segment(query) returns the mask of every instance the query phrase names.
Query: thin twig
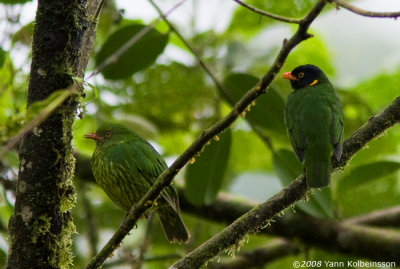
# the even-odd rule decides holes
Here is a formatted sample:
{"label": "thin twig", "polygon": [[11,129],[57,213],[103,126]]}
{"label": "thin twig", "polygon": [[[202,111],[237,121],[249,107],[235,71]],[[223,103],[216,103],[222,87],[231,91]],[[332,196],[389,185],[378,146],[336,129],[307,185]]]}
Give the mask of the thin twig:
{"label": "thin twig", "polygon": [[396,19],[400,16],[400,12],[376,12],[365,10],[362,9],[352,5],[342,0],[328,0],[328,2],[333,2],[342,7],[352,12],[363,16],[377,18],[392,18]]}
{"label": "thin twig", "polygon": [[287,23],[300,24],[301,22],[301,20],[297,19],[289,18],[271,13],[261,10],[255,7],[245,3],[239,0],[232,0],[234,1],[240,5],[260,15],[274,19],[280,21]]}
{"label": "thin twig", "polygon": [[95,17],[96,20],[98,20],[103,6],[105,1],[106,0],[102,0],[99,6],[98,7],[98,8],[94,17]]}
{"label": "thin twig", "polygon": [[[301,42],[311,37],[307,32],[309,26],[322,10],[325,5],[325,0],[319,0],[317,3],[301,22],[297,31],[289,40],[285,40],[282,47],[270,69],[256,86],[245,94],[235,105],[230,113],[211,127],[203,132],[174,162],[168,169],[164,170],[150,189],[141,199],[139,202],[133,205],[128,214],[123,220],[119,228],[112,237],[94,259],[87,265],[86,269],[99,268],[118,246],[133,227],[142,214],[150,207],[152,203],[159,195],[165,186],[169,186],[175,176],[186,164],[190,160],[203,149],[207,142],[230,126],[255,99],[266,92],[267,88],[280,70],[291,50]],[[273,211],[263,215],[265,221],[294,202],[302,198],[305,194],[307,188],[303,176],[294,181],[290,189],[285,188],[270,201],[266,204],[273,209]],[[217,255],[220,250],[227,247],[236,242],[237,238],[229,236],[234,240],[223,244],[219,248],[209,252],[207,257],[196,261],[200,265],[213,256]],[[240,237],[247,233],[247,230],[243,230],[237,234]]]}

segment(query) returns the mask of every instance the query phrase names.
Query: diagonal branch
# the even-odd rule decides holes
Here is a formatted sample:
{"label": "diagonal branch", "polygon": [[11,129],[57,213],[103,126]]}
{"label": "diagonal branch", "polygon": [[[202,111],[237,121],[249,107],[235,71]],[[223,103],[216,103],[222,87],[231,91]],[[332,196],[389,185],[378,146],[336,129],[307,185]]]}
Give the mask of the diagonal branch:
{"label": "diagonal branch", "polygon": [[245,3],[240,0],[232,0],[234,1],[240,5],[260,15],[274,19],[280,21],[287,23],[300,24],[301,22],[301,20],[295,19],[277,15],[272,13],[261,10],[255,7]]}
{"label": "diagonal branch", "polygon": [[362,9],[352,5],[342,0],[328,0],[328,2],[333,2],[342,7],[354,13],[364,16],[368,17],[381,18],[392,18],[396,19],[400,16],[400,12],[376,12],[365,10]]}
{"label": "diagonal branch", "polygon": [[[285,40],[282,47],[273,64],[269,70],[264,76],[256,87],[248,91],[235,105],[230,113],[211,127],[203,132],[188,148],[185,152],[176,159],[172,165],[161,174],[151,188],[141,200],[132,207],[128,214],[123,220],[119,228],[108,242],[98,254],[92,260],[86,268],[99,268],[104,262],[120,244],[124,238],[133,227],[144,212],[151,207],[152,201],[156,200],[164,187],[168,186],[176,175],[186,164],[191,159],[196,156],[211,139],[230,126],[255,99],[266,92],[267,88],[280,70],[290,51],[297,45],[304,40],[308,39],[311,35],[307,33],[309,26],[322,10],[325,5],[324,0],[319,0],[317,3],[301,22],[297,31],[289,40]],[[300,179],[297,181],[296,193],[291,194],[293,198],[283,202],[277,194],[277,201],[271,203],[275,210],[273,215],[288,206],[295,201],[303,197],[307,188],[304,181]],[[220,250],[214,251],[212,255],[216,255]],[[283,207],[275,208],[277,205],[283,205]],[[267,214],[265,219],[271,218]],[[285,188],[282,192],[286,192]]]}

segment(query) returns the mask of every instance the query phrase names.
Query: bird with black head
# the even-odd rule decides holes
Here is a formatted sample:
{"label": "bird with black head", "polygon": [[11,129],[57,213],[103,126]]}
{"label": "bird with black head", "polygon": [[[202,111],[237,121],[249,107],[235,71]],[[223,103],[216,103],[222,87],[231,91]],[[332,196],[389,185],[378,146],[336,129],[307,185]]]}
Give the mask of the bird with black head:
{"label": "bird with black head", "polygon": [[291,72],[282,73],[282,77],[289,80],[294,91],[288,96],[285,111],[285,121],[291,143],[298,158],[304,165],[305,175],[308,187],[319,188],[328,186],[330,182],[331,164],[331,159],[332,155],[339,161],[342,154],[343,128],[343,123],[344,119],[341,102],[332,85],[327,77],[321,69],[314,65],[307,64],[297,67]]}

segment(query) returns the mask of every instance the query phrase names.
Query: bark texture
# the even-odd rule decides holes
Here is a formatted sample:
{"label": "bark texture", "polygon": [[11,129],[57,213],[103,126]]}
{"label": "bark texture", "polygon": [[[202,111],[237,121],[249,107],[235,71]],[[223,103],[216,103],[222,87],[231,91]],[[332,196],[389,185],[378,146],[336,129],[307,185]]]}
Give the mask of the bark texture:
{"label": "bark texture", "polygon": [[[70,211],[75,202],[76,196],[72,182],[75,160],[72,154],[71,142],[72,138],[72,126],[79,103],[79,96],[73,94],[60,106],[39,126],[25,136],[22,142],[19,155],[20,159],[19,176],[17,186],[15,209],[9,224],[10,240],[10,246],[8,268],[67,268],[72,261],[70,247],[72,243],[71,236],[75,231]],[[74,82],[72,76],[83,77],[83,72],[86,67],[95,36],[96,18],[101,0],[40,0],[38,3],[32,49],[32,60],[27,102],[28,107],[37,101],[44,100],[57,90],[64,89],[70,89]]]}

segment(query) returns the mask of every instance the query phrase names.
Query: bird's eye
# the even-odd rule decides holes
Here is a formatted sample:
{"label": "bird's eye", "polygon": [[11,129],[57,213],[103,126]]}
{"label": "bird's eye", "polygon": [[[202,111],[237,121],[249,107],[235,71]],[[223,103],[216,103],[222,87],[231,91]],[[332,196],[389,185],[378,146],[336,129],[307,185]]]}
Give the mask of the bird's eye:
{"label": "bird's eye", "polygon": [[109,131],[108,130],[105,134],[106,137],[110,137],[111,136],[111,132]]}
{"label": "bird's eye", "polygon": [[298,75],[299,78],[303,78],[304,77],[304,73],[302,72],[301,71]]}

